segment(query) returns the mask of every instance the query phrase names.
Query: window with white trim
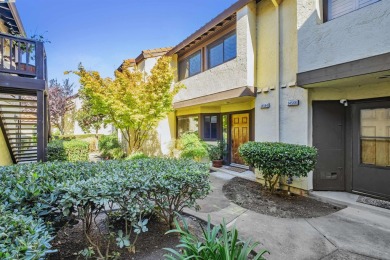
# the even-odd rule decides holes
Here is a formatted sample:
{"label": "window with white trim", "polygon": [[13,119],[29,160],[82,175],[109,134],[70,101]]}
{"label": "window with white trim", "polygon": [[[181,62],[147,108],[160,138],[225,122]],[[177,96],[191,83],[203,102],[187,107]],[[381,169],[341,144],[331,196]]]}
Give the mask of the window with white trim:
{"label": "window with white trim", "polygon": [[328,15],[327,16],[327,20],[331,20],[338,17],[351,12],[369,5],[379,1],[381,0],[328,0],[324,2],[327,4]]}

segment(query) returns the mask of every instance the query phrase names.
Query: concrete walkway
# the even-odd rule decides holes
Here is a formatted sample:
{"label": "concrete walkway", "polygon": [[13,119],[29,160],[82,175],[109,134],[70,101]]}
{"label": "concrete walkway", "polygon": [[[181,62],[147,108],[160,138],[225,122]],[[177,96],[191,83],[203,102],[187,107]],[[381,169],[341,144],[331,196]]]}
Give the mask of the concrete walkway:
{"label": "concrete walkway", "polygon": [[228,200],[222,192],[223,185],[235,176],[215,171],[210,177],[213,191],[207,198],[199,202],[201,210],[197,212],[186,208],[185,212],[207,221],[209,213],[213,224],[219,224],[224,218],[229,225],[235,224],[242,239],[252,239],[261,243],[260,249],[266,249],[272,253],[266,259],[324,259],[328,260],[333,259],[353,260],[370,259],[390,259],[390,219],[389,214],[359,208],[349,207],[330,215],[318,218],[298,219],[288,219],[269,216],[257,213],[243,208]]}

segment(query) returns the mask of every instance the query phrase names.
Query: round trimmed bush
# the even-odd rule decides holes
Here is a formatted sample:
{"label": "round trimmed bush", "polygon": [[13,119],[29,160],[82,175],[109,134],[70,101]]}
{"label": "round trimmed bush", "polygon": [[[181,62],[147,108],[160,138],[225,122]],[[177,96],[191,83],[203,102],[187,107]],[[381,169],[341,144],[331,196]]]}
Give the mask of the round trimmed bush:
{"label": "round trimmed bush", "polygon": [[277,142],[249,142],[239,146],[239,153],[246,163],[262,172],[267,186],[273,191],[276,183],[279,181],[280,176],[297,177],[306,177],[308,173],[314,169],[317,157],[317,150],[316,148],[303,145],[290,144]]}

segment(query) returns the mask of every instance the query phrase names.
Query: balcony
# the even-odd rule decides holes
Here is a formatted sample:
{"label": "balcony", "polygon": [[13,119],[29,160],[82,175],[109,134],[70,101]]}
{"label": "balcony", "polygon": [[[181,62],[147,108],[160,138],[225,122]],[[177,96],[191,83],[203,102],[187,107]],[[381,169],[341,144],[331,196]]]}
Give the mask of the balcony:
{"label": "balcony", "polygon": [[38,41],[2,34],[0,34],[0,127],[5,139],[10,154],[14,163],[20,163],[41,161],[45,161],[49,128],[47,96],[47,80],[46,57],[43,43]]}
{"label": "balcony", "polygon": [[44,90],[46,86],[45,81],[47,81],[46,56],[43,43],[38,41],[4,34],[0,34],[0,74],[1,72],[0,81],[1,87],[10,87],[35,90],[38,89]]}

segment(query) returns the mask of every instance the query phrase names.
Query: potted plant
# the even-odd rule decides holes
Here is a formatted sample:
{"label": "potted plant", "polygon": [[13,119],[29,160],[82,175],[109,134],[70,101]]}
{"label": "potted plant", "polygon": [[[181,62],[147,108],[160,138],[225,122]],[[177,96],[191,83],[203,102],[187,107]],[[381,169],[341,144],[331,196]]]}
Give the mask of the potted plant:
{"label": "potted plant", "polygon": [[220,148],[220,146],[213,145],[209,145],[208,147],[208,151],[209,157],[212,162],[212,166],[214,167],[218,167],[218,168],[222,167],[223,160],[222,159],[222,152]]}

